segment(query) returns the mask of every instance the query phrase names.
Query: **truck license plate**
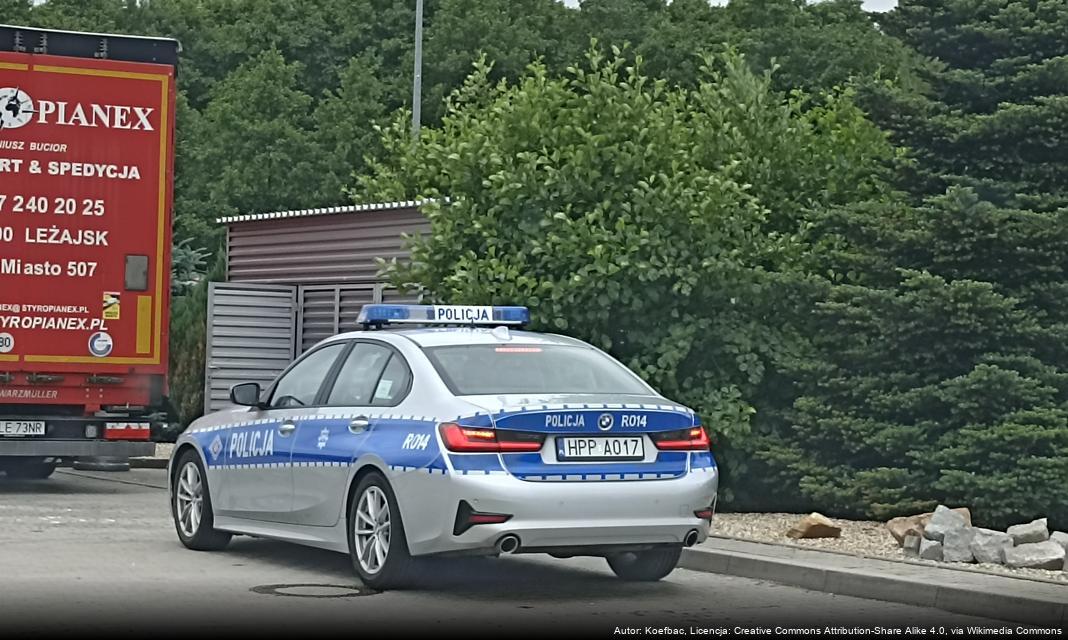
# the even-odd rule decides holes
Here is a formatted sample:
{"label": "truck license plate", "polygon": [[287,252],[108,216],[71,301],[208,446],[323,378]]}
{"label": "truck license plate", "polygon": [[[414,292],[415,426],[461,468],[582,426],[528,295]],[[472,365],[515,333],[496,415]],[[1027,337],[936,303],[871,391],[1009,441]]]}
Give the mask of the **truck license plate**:
{"label": "truck license plate", "polygon": [[575,460],[639,460],[644,458],[644,439],[640,437],[558,437],[556,441],[558,459],[562,461]]}
{"label": "truck license plate", "polygon": [[13,421],[0,421],[0,436],[26,436],[45,435],[45,421],[23,421],[15,420]]}

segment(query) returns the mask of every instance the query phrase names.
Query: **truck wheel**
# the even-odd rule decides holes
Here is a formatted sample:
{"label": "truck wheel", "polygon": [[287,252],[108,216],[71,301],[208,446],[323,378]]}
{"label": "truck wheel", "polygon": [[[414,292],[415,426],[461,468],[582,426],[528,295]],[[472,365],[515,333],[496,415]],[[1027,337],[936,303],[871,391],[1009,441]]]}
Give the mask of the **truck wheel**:
{"label": "truck wheel", "polygon": [[414,576],[414,559],[410,556],[402,521],[395,496],[387,480],[380,473],[372,472],[362,478],[357,486],[348,514],[348,540],[351,560],[355,571],[363,583],[373,589],[382,590],[407,586]]}
{"label": "truck wheel", "polygon": [[640,552],[627,552],[611,555],[606,558],[611,569],[620,578],[627,581],[658,581],[672,572],[676,567],[680,557],[682,547],[673,545],[660,547]]}
{"label": "truck wheel", "polygon": [[206,551],[222,550],[229,542],[233,534],[214,529],[213,514],[206,476],[203,466],[196,452],[189,450],[179,456],[172,480],[171,503],[172,514],[178,535],[184,546],[193,550]]}
{"label": "truck wheel", "polygon": [[9,459],[3,462],[1,467],[6,473],[8,478],[15,479],[45,479],[52,475],[57,466],[56,461],[46,462],[44,458],[34,458],[19,458]]}

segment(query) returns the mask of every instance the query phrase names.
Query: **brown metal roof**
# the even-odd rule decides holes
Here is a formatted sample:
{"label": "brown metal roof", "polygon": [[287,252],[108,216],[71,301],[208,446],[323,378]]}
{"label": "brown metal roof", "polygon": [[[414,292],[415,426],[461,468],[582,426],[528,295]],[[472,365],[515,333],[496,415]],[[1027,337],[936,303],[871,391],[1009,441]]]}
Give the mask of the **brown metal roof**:
{"label": "brown metal roof", "polygon": [[429,222],[417,207],[417,203],[387,208],[377,204],[375,209],[349,209],[362,212],[358,215],[327,215],[329,209],[304,211],[324,213],[242,219],[229,225],[227,237],[227,275],[229,281],[307,285],[322,284],[337,284],[378,281],[378,266],[375,259],[408,258],[402,235],[423,233],[429,230]]}

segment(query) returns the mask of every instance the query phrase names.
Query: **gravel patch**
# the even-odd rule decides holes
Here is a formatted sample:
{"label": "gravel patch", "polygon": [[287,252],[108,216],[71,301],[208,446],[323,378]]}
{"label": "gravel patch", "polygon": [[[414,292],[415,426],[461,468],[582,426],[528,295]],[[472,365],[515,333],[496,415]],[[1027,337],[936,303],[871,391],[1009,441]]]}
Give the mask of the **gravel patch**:
{"label": "gravel patch", "polygon": [[716,513],[712,529],[713,535],[752,541],[794,546],[826,551],[955,569],[967,570],[1068,584],[1068,572],[1033,569],[1012,569],[998,564],[971,564],[947,563],[905,558],[902,551],[882,522],[850,520],[831,518],[834,524],[842,528],[841,538],[809,539],[794,539],[787,537],[786,532],[805,514],[767,513]]}

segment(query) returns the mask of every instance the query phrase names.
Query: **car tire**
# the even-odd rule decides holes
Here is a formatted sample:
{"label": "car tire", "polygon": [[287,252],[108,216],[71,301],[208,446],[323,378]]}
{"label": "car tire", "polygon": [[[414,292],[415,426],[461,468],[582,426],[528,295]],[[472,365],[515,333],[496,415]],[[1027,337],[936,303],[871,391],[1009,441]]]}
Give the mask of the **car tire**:
{"label": "car tire", "polygon": [[613,572],[620,578],[627,581],[657,581],[667,576],[676,568],[681,554],[682,547],[677,545],[658,547],[643,551],[614,554],[606,557],[608,563]]}
{"label": "car tire", "polygon": [[44,458],[17,458],[6,460],[1,468],[5,471],[8,478],[13,479],[45,479],[51,476],[57,467],[56,461],[46,462]]}
{"label": "car tire", "polygon": [[377,472],[371,472],[361,478],[355,489],[349,509],[347,521],[348,530],[347,534],[350,556],[356,574],[365,585],[376,590],[387,590],[409,586],[415,577],[415,561],[410,554],[398,505],[394,492],[385,477]]}
{"label": "car tire", "polygon": [[201,551],[215,551],[225,548],[233,536],[230,532],[215,530],[212,506],[207,482],[207,478],[202,462],[194,450],[187,450],[178,457],[172,479],[171,500],[171,510],[178,536],[183,545],[190,549]]}

